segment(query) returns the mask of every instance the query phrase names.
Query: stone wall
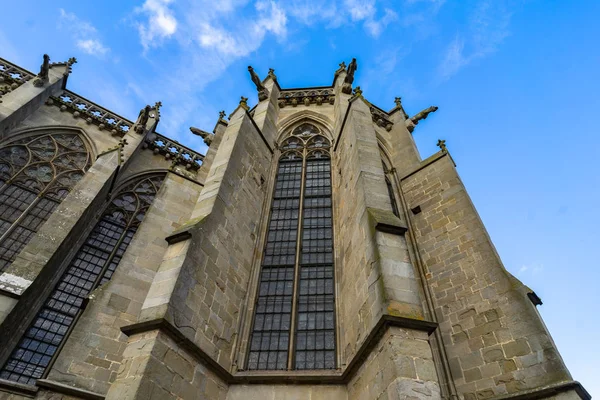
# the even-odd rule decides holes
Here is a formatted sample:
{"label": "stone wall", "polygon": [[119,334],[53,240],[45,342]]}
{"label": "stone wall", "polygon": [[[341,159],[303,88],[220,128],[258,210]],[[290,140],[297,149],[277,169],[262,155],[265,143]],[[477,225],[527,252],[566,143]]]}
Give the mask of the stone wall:
{"label": "stone wall", "polygon": [[479,217],[469,198],[449,156],[441,153],[423,162],[423,168],[403,179],[402,186],[409,208],[420,206],[421,212],[412,216],[414,229],[420,253],[427,270],[427,280],[434,293],[435,307],[453,375],[460,395],[469,400],[480,399],[539,387],[571,378],[533,305],[526,296],[527,288],[504,269]]}
{"label": "stone wall", "polygon": [[436,371],[428,338],[428,334],[424,332],[396,327],[391,327],[384,334],[363,363],[353,379],[348,384],[348,400],[394,399],[429,399],[433,400],[441,398]]}

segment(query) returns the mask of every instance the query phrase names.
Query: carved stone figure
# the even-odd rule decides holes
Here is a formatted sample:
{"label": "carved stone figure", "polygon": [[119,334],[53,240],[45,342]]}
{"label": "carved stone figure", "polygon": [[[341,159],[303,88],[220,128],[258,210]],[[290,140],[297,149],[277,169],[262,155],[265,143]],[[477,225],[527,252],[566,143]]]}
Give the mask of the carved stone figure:
{"label": "carved stone figure", "polygon": [[422,111],[421,111],[411,118],[411,121],[416,125],[417,125],[419,121],[427,118],[429,114],[438,110],[438,106],[432,106]]}
{"label": "carved stone figure", "polygon": [[443,140],[439,139],[436,145],[440,148],[442,152],[447,152],[447,148],[445,142],[446,144],[446,140]]}
{"label": "carved stone figure", "polygon": [[342,89],[342,92],[346,94],[352,94],[352,84],[354,80],[354,74],[357,69],[357,63],[355,58],[353,58],[347,68],[347,72]]}
{"label": "carved stone figure", "polygon": [[150,115],[151,107],[150,105],[146,105],[140,112],[138,116],[138,118],[134,126],[134,131],[139,134],[143,134],[145,129],[145,126],[148,120]]}
{"label": "carved stone figure", "polygon": [[210,146],[214,137],[214,134],[210,133],[194,127],[189,128],[192,134],[199,136],[203,138],[204,142],[207,146]]}
{"label": "carved stone figure", "polygon": [[33,83],[35,87],[40,87],[44,85],[44,83],[48,81],[48,75],[50,66],[49,62],[50,58],[47,54],[43,54],[43,62],[41,66],[40,67],[40,71]]}
{"label": "carved stone figure", "polygon": [[220,120],[224,120],[226,115],[225,111],[223,110],[219,112],[219,118]]}
{"label": "carved stone figure", "polygon": [[396,97],[394,101],[395,105],[396,103],[396,108],[399,108],[403,114],[403,115],[405,119],[409,119],[409,117],[402,105],[401,98],[402,97]]}
{"label": "carved stone figure", "polygon": [[267,90],[254,70],[251,66],[248,66],[248,70],[250,74],[252,80],[255,85],[258,92],[258,96],[260,102],[264,100],[268,97],[267,94]]}

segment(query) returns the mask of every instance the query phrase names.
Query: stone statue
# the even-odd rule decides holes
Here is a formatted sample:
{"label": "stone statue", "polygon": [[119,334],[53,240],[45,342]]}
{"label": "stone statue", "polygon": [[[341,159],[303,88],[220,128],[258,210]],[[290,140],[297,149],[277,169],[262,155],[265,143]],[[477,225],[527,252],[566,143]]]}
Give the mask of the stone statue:
{"label": "stone statue", "polygon": [[50,67],[49,60],[50,62],[50,58],[47,54],[43,54],[43,62],[41,66],[40,67],[40,71],[33,83],[35,87],[41,87],[45,84],[44,83],[48,81],[49,77],[48,75]]}
{"label": "stone statue", "polygon": [[214,137],[214,134],[210,133],[204,131],[194,127],[189,128],[192,134],[199,136],[203,138],[204,142],[207,146],[210,146]]}
{"label": "stone statue", "polygon": [[255,85],[258,92],[258,95],[259,101],[265,100],[268,96],[267,95],[267,91],[265,87],[262,83],[260,79],[254,70],[251,66],[248,66],[248,70],[250,74],[252,80]]}
{"label": "stone statue", "polygon": [[342,92],[346,94],[352,94],[352,84],[354,80],[354,74],[357,69],[357,63],[355,58],[353,58],[347,68],[347,73],[342,88]]}
{"label": "stone statue", "polygon": [[146,123],[147,123],[150,116],[150,112],[152,107],[150,105],[146,105],[143,109],[141,109],[134,127],[134,131],[139,134],[143,134],[144,132]]}

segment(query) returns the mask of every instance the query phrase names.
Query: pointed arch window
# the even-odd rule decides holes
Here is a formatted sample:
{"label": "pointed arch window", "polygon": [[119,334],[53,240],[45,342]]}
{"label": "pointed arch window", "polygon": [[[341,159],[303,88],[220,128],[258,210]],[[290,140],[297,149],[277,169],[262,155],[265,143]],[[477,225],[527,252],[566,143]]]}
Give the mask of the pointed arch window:
{"label": "pointed arch window", "polygon": [[41,134],[24,138],[0,146],[0,273],[7,268],[80,179],[91,165],[90,154],[80,134],[74,133],[57,133]]}
{"label": "pointed arch window", "polygon": [[249,370],[320,369],[332,369],[336,367],[335,315],[331,181],[330,143],[314,125],[306,123],[297,127],[283,144],[277,173],[266,242],[264,251],[247,365]]}
{"label": "pointed arch window", "polygon": [[164,178],[164,174],[144,177],[133,182],[119,190],[57,284],[3,367],[0,371],[0,378],[26,384],[34,384],[37,379],[43,378],[84,308],[84,301],[95,288],[110,280],[160,187]]}

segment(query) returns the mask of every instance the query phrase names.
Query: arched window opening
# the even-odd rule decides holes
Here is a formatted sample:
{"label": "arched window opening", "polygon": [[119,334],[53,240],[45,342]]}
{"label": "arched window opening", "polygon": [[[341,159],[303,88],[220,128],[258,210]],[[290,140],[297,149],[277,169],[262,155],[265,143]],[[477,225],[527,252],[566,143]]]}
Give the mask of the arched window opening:
{"label": "arched window opening", "polygon": [[110,280],[127,248],[155,197],[164,179],[164,174],[137,179],[118,191],[98,222],[83,244],[65,272],[0,372],[0,378],[26,384],[34,384],[37,379],[43,378],[66,338],[84,309],[84,301],[94,289]]}
{"label": "arched window opening", "polygon": [[330,143],[314,125],[306,123],[296,128],[281,147],[283,153],[279,160],[266,243],[264,251],[248,358],[248,370],[319,369],[332,369],[336,367],[334,279],[331,185]]}
{"label": "arched window opening", "polygon": [[91,165],[90,154],[81,136],[76,133],[48,133],[28,137],[0,146],[0,273],[7,268],[80,179]]}

